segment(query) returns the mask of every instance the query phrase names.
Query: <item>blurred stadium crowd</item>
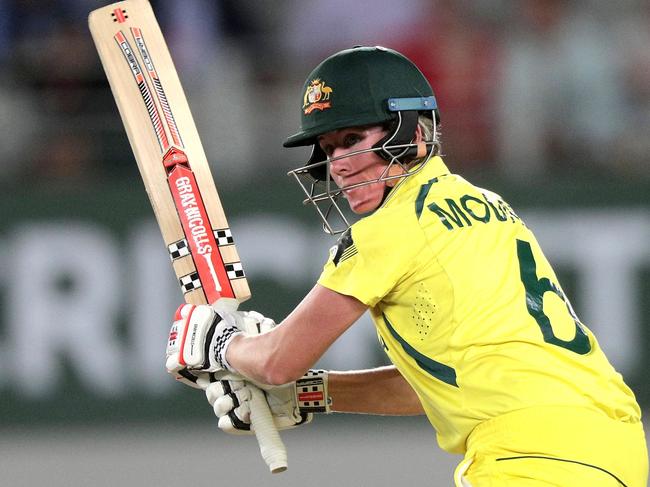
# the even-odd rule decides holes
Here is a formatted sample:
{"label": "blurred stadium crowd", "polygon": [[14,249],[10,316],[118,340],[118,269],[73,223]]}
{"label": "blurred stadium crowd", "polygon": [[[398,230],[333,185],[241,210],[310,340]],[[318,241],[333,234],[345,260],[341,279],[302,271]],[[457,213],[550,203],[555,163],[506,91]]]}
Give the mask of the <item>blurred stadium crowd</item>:
{"label": "blurred stadium crowd", "polygon": [[[326,55],[357,44],[379,44],[398,49],[416,62],[432,83],[439,102],[443,124],[443,148],[449,162],[463,174],[483,172],[518,181],[581,174],[636,179],[649,177],[650,131],[650,0],[399,0],[278,0],[271,2],[247,0],[151,0],[189,96],[210,160],[228,163],[231,182],[243,182],[264,168],[286,169],[305,155],[281,149],[283,138],[297,129],[303,77]],[[87,13],[109,1],[85,0],[0,0],[0,143],[4,157],[0,185],[17,179],[52,184],[95,183],[133,176],[136,170],[117,112],[87,28]]]}

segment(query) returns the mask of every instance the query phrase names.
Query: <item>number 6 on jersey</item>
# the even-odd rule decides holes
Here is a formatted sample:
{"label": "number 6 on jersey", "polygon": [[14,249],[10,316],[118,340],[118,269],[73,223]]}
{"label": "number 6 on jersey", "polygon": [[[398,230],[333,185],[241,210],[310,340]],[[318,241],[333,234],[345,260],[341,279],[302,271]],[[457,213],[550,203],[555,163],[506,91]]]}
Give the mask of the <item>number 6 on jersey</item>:
{"label": "number 6 on jersey", "polygon": [[[190,109],[165,42],[148,0],[126,0],[92,11],[89,17],[90,29],[114,96],[143,180],[172,262],[173,267],[186,301],[195,304],[210,304],[225,298],[234,306],[250,297],[250,292]],[[286,453],[264,399],[260,395],[251,406],[251,419],[265,460],[273,472],[286,470]]]}

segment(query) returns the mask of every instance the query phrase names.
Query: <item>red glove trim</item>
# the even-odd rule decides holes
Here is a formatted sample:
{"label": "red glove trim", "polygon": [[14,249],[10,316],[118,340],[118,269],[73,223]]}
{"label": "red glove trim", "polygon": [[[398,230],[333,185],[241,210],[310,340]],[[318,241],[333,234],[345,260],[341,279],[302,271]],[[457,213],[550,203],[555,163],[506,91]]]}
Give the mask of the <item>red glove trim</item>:
{"label": "red glove trim", "polygon": [[[197,306],[193,305],[184,323],[184,329],[181,343],[179,351],[179,363],[182,367],[187,365],[184,359],[183,353],[188,329],[187,325],[196,307]],[[180,315],[180,308],[176,311]],[[179,315],[179,320],[183,317]]]}

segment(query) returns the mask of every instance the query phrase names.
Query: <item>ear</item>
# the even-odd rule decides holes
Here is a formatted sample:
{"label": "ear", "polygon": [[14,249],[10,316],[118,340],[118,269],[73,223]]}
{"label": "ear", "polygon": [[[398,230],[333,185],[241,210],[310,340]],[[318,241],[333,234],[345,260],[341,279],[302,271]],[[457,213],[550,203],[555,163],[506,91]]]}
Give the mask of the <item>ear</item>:
{"label": "ear", "polygon": [[423,134],[421,126],[418,124],[417,123],[414,137],[414,141],[415,143],[422,142],[423,140]]}

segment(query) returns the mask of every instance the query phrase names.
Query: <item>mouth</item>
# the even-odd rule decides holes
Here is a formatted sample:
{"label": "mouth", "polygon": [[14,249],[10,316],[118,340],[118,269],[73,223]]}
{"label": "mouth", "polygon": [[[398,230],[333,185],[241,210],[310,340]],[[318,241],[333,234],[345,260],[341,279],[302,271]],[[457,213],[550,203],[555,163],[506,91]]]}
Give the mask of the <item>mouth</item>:
{"label": "mouth", "polygon": [[364,178],[362,173],[363,172],[359,171],[352,174],[348,174],[344,176],[334,177],[334,180],[338,187],[347,191],[353,189],[353,186],[367,182]]}
{"label": "mouth", "polygon": [[357,190],[359,189],[359,186],[353,186],[358,183],[351,182],[347,181],[344,185],[340,186],[341,190],[342,193],[345,198],[347,198]]}

